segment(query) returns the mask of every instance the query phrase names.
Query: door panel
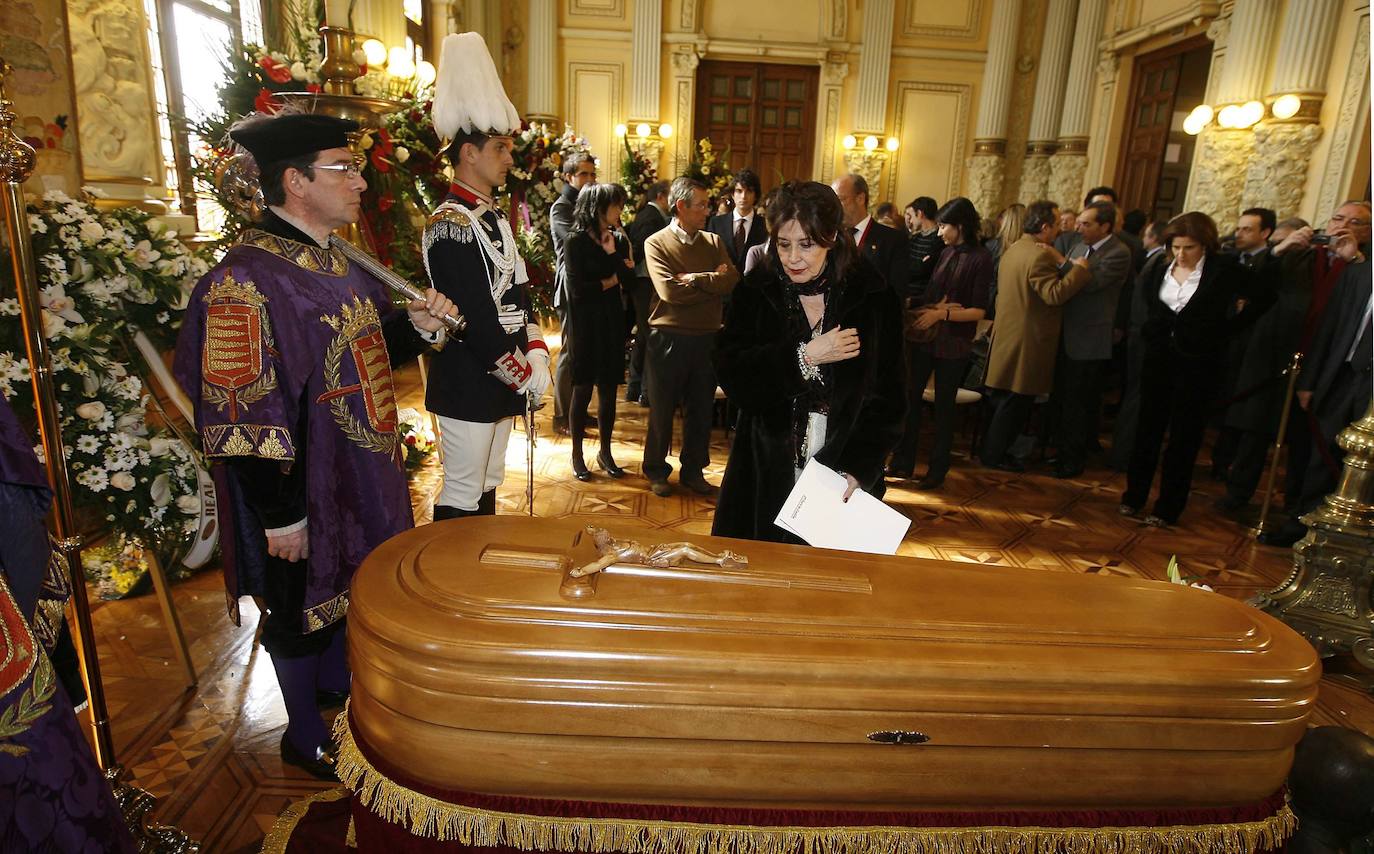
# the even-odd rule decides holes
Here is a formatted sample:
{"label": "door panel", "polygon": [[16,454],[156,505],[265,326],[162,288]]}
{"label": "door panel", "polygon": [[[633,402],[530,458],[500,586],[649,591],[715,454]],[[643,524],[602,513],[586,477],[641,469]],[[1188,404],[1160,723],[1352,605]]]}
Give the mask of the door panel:
{"label": "door panel", "polygon": [[815,107],[818,90],[818,69],[814,67],[715,61],[704,61],[699,65],[695,122],[698,137],[708,138],[717,151],[727,158],[732,169],[753,168],[759,175],[764,193],[784,180],[810,177],[815,126]]}

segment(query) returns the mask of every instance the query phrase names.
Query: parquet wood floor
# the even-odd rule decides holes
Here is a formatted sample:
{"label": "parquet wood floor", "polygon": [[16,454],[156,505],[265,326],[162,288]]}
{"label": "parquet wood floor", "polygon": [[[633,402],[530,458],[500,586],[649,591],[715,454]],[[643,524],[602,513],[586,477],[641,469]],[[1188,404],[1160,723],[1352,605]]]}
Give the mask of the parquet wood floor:
{"label": "parquet wood floor", "polygon": [[[200,677],[198,690],[182,689],[154,597],[95,604],[94,619],[119,760],[137,783],[161,798],[156,816],[200,838],[206,852],[255,852],[276,815],[287,805],[326,786],[281,763],[276,752],[285,720],[269,659],[252,642],[258,614],[250,601],[244,601],[244,625],[236,627],[227,619],[219,575],[211,570],[175,586],[174,593]],[[1008,567],[1162,579],[1169,556],[1177,555],[1186,573],[1200,576],[1222,594],[1243,599],[1279,583],[1289,571],[1290,551],[1256,545],[1241,526],[1212,512],[1209,504],[1221,487],[1200,476],[1183,524],[1171,530],[1151,529],[1116,513],[1122,477],[1097,467],[1075,480],[1057,481],[1042,471],[1019,475],[981,469],[959,458],[940,492],[916,492],[911,482],[891,482],[886,500],[914,520],[900,554]],[[638,471],[647,409],[621,402],[614,456],[631,474],[620,482],[599,475],[584,485],[570,475],[567,437],[551,435],[548,407],[541,415],[536,457],[535,511],[540,516],[618,517],[685,534],[708,534],[714,502],[681,490],[667,499],[652,497]],[[1349,726],[1374,735],[1374,701],[1361,691],[1324,679],[1313,724]],[[497,495],[501,514],[524,513],[525,442],[518,433],[509,445],[507,481]],[[413,492],[417,521],[428,521],[439,476],[437,462],[420,471]],[[419,378],[413,368],[397,374],[403,405],[420,406]],[[709,480],[718,483],[728,453],[728,435],[715,431]],[[967,449],[967,436],[956,440],[956,452]]]}

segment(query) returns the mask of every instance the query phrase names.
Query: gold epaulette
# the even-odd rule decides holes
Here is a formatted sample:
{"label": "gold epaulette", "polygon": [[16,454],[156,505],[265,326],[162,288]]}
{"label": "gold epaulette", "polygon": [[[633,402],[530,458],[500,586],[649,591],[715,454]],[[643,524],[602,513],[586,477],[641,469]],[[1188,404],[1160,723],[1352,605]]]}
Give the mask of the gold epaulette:
{"label": "gold epaulette", "polygon": [[435,240],[448,238],[464,244],[474,241],[473,230],[476,225],[477,212],[455,205],[446,203],[439,206],[429,217],[424,233],[423,243],[426,251]]}

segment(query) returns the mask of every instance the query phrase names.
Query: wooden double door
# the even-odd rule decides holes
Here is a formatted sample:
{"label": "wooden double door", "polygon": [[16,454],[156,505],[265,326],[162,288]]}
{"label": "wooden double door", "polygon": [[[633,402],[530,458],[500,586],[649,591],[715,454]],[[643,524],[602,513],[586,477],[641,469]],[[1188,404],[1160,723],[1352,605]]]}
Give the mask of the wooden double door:
{"label": "wooden double door", "polygon": [[785,180],[811,177],[819,75],[817,67],[707,60],[699,63],[694,127],[697,138],[708,138],[719,155],[728,157],[730,169],[751,168],[759,174],[764,194]]}

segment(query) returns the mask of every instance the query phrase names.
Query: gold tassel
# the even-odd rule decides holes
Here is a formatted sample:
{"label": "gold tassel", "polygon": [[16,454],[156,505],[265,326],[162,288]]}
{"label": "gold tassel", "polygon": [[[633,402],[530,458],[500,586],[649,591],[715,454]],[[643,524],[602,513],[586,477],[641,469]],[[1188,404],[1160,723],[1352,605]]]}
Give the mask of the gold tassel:
{"label": "gold tassel", "polygon": [[375,814],[417,836],[479,847],[509,846],[518,850],[631,854],[1246,854],[1278,847],[1296,829],[1297,819],[1287,803],[1274,815],[1260,821],[1192,826],[1073,828],[1049,827],[913,828],[882,826],[862,827],[768,827],[641,820],[535,816],[489,810],[450,803],[416,792],[389,779],[367,761],[353,740],[345,709],[335,720],[334,732],[339,751],[336,770],[343,784]]}
{"label": "gold tassel", "polygon": [[[349,790],[341,786],[336,786],[316,793],[306,798],[292,803],[280,814],[267,834],[262,849],[262,854],[284,854],[293,832],[312,804],[322,802],[330,802],[351,796]],[[350,831],[352,826],[350,818]]]}

